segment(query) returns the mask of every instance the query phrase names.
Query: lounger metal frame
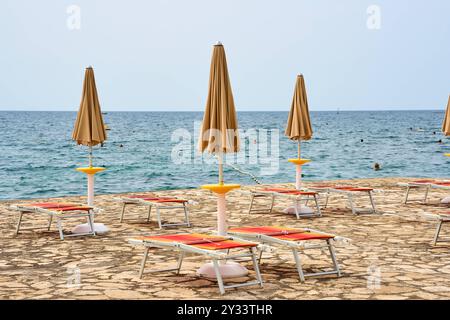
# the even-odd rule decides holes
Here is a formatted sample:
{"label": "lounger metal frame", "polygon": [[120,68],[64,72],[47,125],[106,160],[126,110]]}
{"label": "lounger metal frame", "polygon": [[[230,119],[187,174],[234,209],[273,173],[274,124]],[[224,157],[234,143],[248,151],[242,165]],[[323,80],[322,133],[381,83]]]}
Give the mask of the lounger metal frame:
{"label": "lounger metal frame", "polygon": [[[289,198],[293,200],[293,205],[297,219],[299,219],[302,217],[322,217],[319,201],[319,196],[318,192],[313,195],[300,195],[284,193],[273,191],[255,190],[251,190],[250,193],[251,198],[248,213],[272,213],[275,202],[275,197],[280,197]],[[298,211],[298,206],[301,205],[302,201],[305,201],[305,205],[312,200],[313,200],[315,204],[315,212],[308,214],[303,214]],[[254,209],[255,202],[255,198],[270,198],[270,202],[268,207],[260,209],[260,208]]]}
{"label": "lounger metal frame", "polygon": [[[121,212],[120,221],[122,223],[124,219],[125,209],[127,205],[131,205],[146,206],[148,207],[147,222],[151,221],[150,220],[152,208],[155,207],[156,209],[156,213],[159,229],[170,226],[185,226],[189,227],[191,226],[189,218],[189,210],[186,202],[181,203],[176,205],[163,205],[168,202],[163,202],[159,203],[155,201],[141,199],[139,198],[120,198],[119,201],[122,202],[122,208]],[[160,209],[183,209],[185,218],[183,223],[162,223]]]}
{"label": "lounger metal frame", "polygon": [[[145,249],[139,272],[139,278],[143,277],[145,267],[150,249],[153,248],[169,249],[179,251],[179,254],[176,266],[172,268],[161,269],[148,271],[146,273],[167,272],[174,271],[179,274],[182,264],[184,258],[187,253],[201,255],[211,258],[216,276],[220,293],[223,295],[226,289],[257,285],[263,288],[263,282],[258,263],[257,252],[257,246],[246,248],[233,248],[243,250],[248,249],[250,253],[233,254],[229,254],[229,250],[222,251],[202,249],[194,246],[177,242],[171,242],[152,240],[128,239],[129,243],[135,245],[143,245]],[[224,261],[232,259],[243,258],[247,257],[251,258],[256,276],[256,280],[232,285],[225,285],[219,270],[219,265],[220,261]],[[227,236],[227,240],[233,240],[246,243],[254,243],[245,240]]]}
{"label": "lounger metal frame", "polygon": [[[376,214],[377,212],[375,202],[372,194],[373,190],[356,190],[352,191],[348,190],[335,189],[332,187],[326,188],[310,186],[308,189],[316,192],[325,194],[325,203],[324,207],[327,208],[329,199],[332,193],[335,193],[347,196],[346,197],[351,210],[354,215],[363,214]],[[371,209],[362,209],[356,208],[354,201],[355,197],[362,197],[367,194],[369,198],[371,207]]]}
{"label": "lounger metal frame", "polygon": [[[254,233],[233,232],[229,230],[229,233],[239,238],[259,242],[262,244],[270,244],[279,245],[291,249],[299,276],[301,282],[305,282],[305,278],[310,277],[315,277],[329,275],[334,275],[341,276],[341,272],[336,256],[334,247],[331,241],[336,237],[333,235],[329,235],[335,237],[328,239],[300,240],[299,241],[285,240],[279,239],[269,235]],[[312,249],[322,249],[327,247],[333,265],[333,269],[329,271],[325,271],[310,273],[305,273],[303,269],[299,251],[304,251]],[[307,241],[325,241],[326,245],[314,244],[315,245],[306,244]],[[313,232],[322,233],[324,232],[306,228],[302,230]],[[261,263],[263,250],[260,250],[258,261]]]}
{"label": "lounger metal frame", "polygon": [[406,187],[405,197],[404,198],[403,203],[406,204],[410,201],[417,201],[415,200],[410,200],[409,198],[411,189],[425,189],[425,192],[423,200],[421,202],[425,204],[427,201],[428,195],[432,185],[432,183],[416,183],[410,182],[412,183],[398,183],[399,186]]}
{"label": "lounger metal frame", "polygon": [[[20,230],[34,230],[38,228],[21,228],[21,226],[24,214],[33,213],[38,213],[47,214],[49,219],[48,221],[47,230],[50,230],[53,219],[55,217],[60,239],[63,241],[65,237],[73,237],[78,236],[91,235],[95,236],[96,234],[93,223],[94,223],[94,211],[99,211],[94,208],[87,211],[81,211],[77,210],[69,211],[60,211],[31,206],[23,205],[11,205],[10,208],[19,212],[18,222],[17,222],[15,235],[19,234]],[[91,231],[85,233],[69,234],[65,234],[63,231],[63,220],[70,218],[79,218],[81,217],[86,217],[89,225],[91,229]]]}
{"label": "lounger metal frame", "polygon": [[445,215],[447,216],[441,215],[440,214],[439,218],[435,233],[433,241],[433,245],[435,246],[438,242],[448,242],[449,240],[447,239],[443,240],[439,240],[440,233],[442,229],[442,225],[446,223],[450,223],[450,215]]}

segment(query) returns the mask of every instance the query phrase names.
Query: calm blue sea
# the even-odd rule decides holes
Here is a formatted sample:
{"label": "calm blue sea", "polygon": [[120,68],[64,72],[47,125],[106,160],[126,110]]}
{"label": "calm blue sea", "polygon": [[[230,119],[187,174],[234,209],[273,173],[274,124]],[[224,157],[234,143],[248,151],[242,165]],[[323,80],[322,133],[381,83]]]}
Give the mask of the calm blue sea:
{"label": "calm blue sea", "polygon": [[[304,168],[304,179],[310,180],[395,176],[412,176],[431,177],[446,176],[450,169],[450,160],[442,155],[450,150],[445,139],[439,130],[445,111],[391,111],[369,112],[335,112],[312,112],[311,117],[314,133],[313,139],[302,144],[302,156],[314,160]],[[183,158],[185,163],[174,163],[171,156],[190,153],[194,155],[196,140],[189,144],[187,133],[194,135],[194,123],[202,120],[202,112],[110,112],[104,115],[105,122],[110,128],[105,146],[94,149],[94,165],[107,167],[106,171],[97,176],[96,193],[113,193],[180,188],[195,188],[203,184],[216,182],[217,167],[208,156],[189,161],[190,156]],[[0,112],[0,199],[48,197],[84,194],[86,182],[84,175],[75,171],[76,167],[87,164],[87,150],[71,141],[71,132],[76,116],[76,112]],[[259,145],[259,154],[253,155],[247,152],[236,166],[242,170],[253,174],[263,183],[287,182],[295,179],[294,167],[286,160],[297,155],[297,144],[282,136],[288,112],[239,112],[238,119],[240,128],[249,132],[254,128],[280,130],[280,136],[266,148]],[[232,183],[251,184],[255,183],[251,178],[227,166],[225,170],[225,180]],[[248,149],[252,149],[258,140],[251,136],[243,141]],[[175,133],[186,133],[181,147]],[[382,171],[374,171],[371,166],[378,161],[382,167]],[[261,134],[260,141],[264,140],[265,134]],[[437,143],[441,138],[445,144]]]}

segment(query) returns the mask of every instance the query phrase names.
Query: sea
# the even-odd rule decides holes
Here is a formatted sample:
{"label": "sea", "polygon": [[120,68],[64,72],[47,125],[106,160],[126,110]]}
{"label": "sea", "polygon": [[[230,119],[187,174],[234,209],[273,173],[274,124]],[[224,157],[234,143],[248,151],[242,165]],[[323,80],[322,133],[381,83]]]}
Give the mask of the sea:
{"label": "sea", "polygon": [[[388,177],[441,177],[450,172],[450,159],[444,156],[450,149],[450,143],[439,130],[445,113],[440,111],[311,111],[313,139],[301,143],[301,156],[312,161],[303,167],[302,173],[304,181]],[[94,165],[107,169],[96,175],[95,190],[96,194],[104,194],[187,188],[197,188],[204,184],[216,183],[218,178],[217,158],[207,153],[201,155],[197,150],[198,129],[202,120],[203,112],[104,112],[103,119],[108,128],[107,139],[103,145],[94,147]],[[76,117],[76,112],[38,112],[0,111],[0,199],[24,199],[86,194],[86,176],[74,169],[88,165],[88,148],[78,145],[70,138]],[[224,168],[225,183],[256,184],[295,182],[295,168],[287,159],[297,157],[298,144],[283,135],[288,112],[238,112],[241,143],[241,152],[227,156]],[[373,170],[374,163],[380,164],[381,170]]]}

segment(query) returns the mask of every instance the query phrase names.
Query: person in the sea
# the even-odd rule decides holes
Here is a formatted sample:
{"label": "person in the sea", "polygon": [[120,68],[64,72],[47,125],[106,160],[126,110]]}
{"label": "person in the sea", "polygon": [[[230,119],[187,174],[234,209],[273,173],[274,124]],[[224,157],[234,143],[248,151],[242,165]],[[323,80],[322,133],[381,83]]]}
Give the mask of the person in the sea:
{"label": "person in the sea", "polygon": [[441,140],[440,138],[437,142],[437,143],[442,144],[443,144],[442,138]]}
{"label": "person in the sea", "polygon": [[364,139],[360,139],[360,142],[364,142]]}
{"label": "person in the sea", "polygon": [[373,168],[376,172],[377,171],[381,170],[381,166],[377,161],[375,164],[374,162]]}

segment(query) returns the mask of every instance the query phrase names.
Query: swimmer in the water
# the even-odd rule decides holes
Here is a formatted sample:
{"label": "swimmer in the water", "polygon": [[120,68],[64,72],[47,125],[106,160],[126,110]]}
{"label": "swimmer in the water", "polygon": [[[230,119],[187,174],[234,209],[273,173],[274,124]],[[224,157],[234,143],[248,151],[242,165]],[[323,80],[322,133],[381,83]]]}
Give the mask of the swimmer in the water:
{"label": "swimmer in the water", "polygon": [[374,162],[373,168],[376,172],[377,171],[381,170],[381,165],[380,164],[376,162],[375,164]]}

